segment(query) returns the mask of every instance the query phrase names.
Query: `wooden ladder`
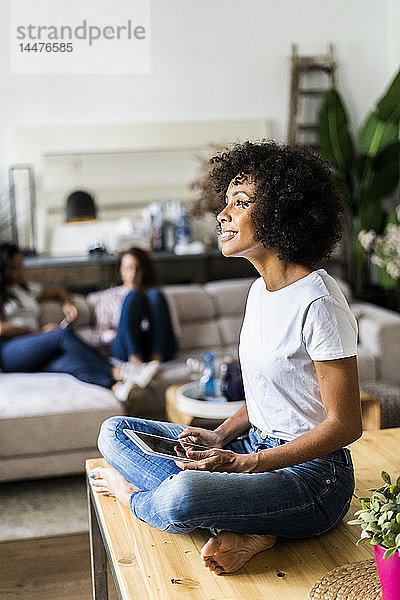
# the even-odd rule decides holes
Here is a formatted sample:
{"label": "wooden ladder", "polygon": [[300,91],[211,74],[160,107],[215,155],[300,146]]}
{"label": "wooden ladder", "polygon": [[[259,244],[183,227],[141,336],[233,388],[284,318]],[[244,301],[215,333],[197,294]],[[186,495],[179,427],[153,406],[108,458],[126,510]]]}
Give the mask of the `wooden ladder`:
{"label": "wooden ladder", "polygon": [[289,143],[306,144],[317,147],[318,112],[321,100],[325,93],[335,85],[335,77],[336,65],[334,51],[334,45],[330,43],[327,55],[299,56],[297,50],[297,45],[293,44],[291,60],[291,81],[288,132],[287,138]]}

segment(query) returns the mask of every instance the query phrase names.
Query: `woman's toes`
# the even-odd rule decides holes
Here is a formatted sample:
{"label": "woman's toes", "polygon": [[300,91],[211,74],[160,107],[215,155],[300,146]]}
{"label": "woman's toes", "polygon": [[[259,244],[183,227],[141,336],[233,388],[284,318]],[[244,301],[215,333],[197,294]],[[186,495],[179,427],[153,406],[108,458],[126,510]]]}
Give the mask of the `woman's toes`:
{"label": "woman's toes", "polygon": [[101,479],[103,478],[103,474],[104,468],[102,467],[94,467],[96,468],[92,469],[89,475],[89,478],[92,480]]}
{"label": "woman's toes", "polygon": [[204,561],[208,558],[213,556],[218,550],[220,546],[220,540],[219,536],[214,536],[216,537],[211,537],[206,543],[201,550],[201,556]]}

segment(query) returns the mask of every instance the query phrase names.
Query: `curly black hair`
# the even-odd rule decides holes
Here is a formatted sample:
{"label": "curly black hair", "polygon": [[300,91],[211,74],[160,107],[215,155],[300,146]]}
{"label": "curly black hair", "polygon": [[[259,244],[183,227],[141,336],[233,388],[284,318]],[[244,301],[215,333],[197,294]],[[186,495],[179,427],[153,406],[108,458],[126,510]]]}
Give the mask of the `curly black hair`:
{"label": "curly black hair", "polygon": [[234,184],[240,183],[244,175],[250,175],[255,180],[255,197],[257,201],[251,214],[255,227],[255,240],[261,242],[265,248],[274,249],[281,260],[304,265],[313,268],[330,255],[342,235],[344,210],[341,196],[331,167],[325,160],[309,147],[303,146],[279,144],[273,141],[263,140],[259,142],[247,141],[241,144],[237,144],[210,159],[209,179],[218,197],[217,207],[214,202],[213,212],[219,212],[225,205],[225,195],[230,182],[235,179]]}

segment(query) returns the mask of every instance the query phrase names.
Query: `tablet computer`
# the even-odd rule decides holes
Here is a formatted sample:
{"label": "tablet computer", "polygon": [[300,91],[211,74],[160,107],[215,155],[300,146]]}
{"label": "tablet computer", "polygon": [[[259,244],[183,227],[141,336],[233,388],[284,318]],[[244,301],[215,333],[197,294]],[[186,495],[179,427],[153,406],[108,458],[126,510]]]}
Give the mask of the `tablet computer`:
{"label": "tablet computer", "polygon": [[130,429],[124,429],[123,431],[126,436],[130,439],[144,452],[148,454],[182,462],[193,462],[193,459],[187,458],[185,449],[199,450],[198,451],[211,449],[208,447],[191,443],[182,440],[165,437],[147,433],[134,431]]}

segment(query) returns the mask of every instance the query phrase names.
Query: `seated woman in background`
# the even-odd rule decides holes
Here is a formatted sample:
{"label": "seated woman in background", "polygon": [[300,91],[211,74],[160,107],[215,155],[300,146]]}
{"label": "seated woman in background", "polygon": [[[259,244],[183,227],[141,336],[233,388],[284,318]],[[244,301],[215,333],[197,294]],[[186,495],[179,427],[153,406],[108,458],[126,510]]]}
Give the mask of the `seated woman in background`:
{"label": "seated woman in background", "polygon": [[120,273],[122,285],[111,288],[103,293],[96,308],[97,325],[104,339],[106,334],[111,343],[111,353],[113,357],[121,361],[127,361],[138,364],[146,363],[151,360],[166,361],[174,357],[177,345],[168,305],[165,296],[156,286],[156,277],[153,265],[148,253],[141,249],[133,247],[121,254]]}
{"label": "seated woman in background", "polygon": [[[71,374],[81,381],[112,389],[120,401],[125,400],[134,384],[138,382],[137,368],[133,371],[130,365],[113,366],[94,349],[77,337],[68,325],[77,318],[78,312],[65,290],[43,288],[40,284],[26,282],[24,278],[22,254],[16,245],[3,242],[0,246],[0,369],[6,372],[50,372]],[[62,325],[51,323],[39,327],[40,300],[57,299],[61,300],[65,319]],[[142,372],[141,376],[144,380],[150,374]],[[151,364],[148,370],[154,370],[155,366]]]}

